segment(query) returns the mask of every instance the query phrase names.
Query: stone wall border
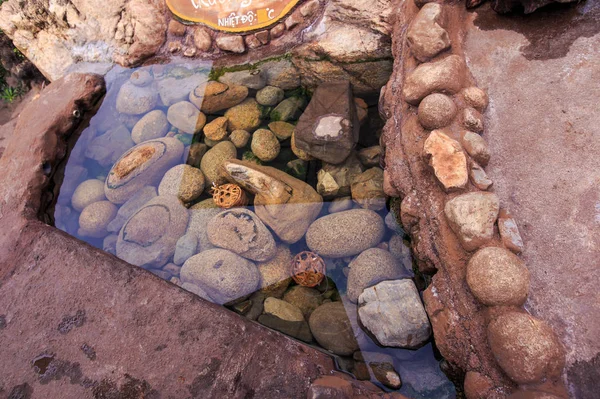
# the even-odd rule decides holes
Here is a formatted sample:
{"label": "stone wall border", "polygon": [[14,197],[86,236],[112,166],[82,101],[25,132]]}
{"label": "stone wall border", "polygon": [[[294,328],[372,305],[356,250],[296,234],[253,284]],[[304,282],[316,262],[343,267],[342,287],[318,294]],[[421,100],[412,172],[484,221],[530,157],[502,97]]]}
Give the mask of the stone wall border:
{"label": "stone wall border", "polygon": [[[486,93],[474,85],[460,44],[464,35],[460,23],[465,5],[439,1],[416,0],[397,5],[405,15],[396,22],[393,49],[396,59],[394,76],[382,92],[381,113],[389,120],[383,140],[386,151],[386,194],[401,197],[400,215],[404,226],[413,237],[413,249],[422,272],[436,274],[424,297],[440,352],[464,372],[464,390],[467,398],[567,398],[561,376],[565,361],[565,352],[558,338],[547,323],[530,315],[522,308],[529,289],[529,272],[518,256],[524,249],[516,222],[506,209],[501,209],[498,197],[490,191],[493,183],[484,172],[490,156],[486,141],[480,136],[485,130],[485,114],[489,101]],[[458,325],[451,319],[465,316],[464,324],[481,324],[461,333],[452,330]],[[474,330],[480,331],[477,336],[466,335],[461,338],[471,342],[457,342],[458,336]],[[405,105],[397,105],[393,96],[402,96]],[[419,185],[413,182],[418,178],[430,180]],[[398,109],[401,109],[402,121],[398,122]]]}

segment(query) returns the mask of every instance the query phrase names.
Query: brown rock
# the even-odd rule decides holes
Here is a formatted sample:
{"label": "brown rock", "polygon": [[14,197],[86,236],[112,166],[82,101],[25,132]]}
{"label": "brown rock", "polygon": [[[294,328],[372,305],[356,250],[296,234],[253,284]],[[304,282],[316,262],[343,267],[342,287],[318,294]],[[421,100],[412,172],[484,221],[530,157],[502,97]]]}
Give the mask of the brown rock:
{"label": "brown rock", "polygon": [[306,152],[297,147],[295,137],[295,132],[292,133],[291,142],[291,148],[294,154],[295,155],[300,159],[307,162],[316,159],[310,155]]}
{"label": "brown rock", "polygon": [[465,88],[462,92],[462,95],[466,103],[480,112],[484,112],[489,104],[489,99],[487,93],[481,89],[475,86]]}
{"label": "brown rock", "polygon": [[281,147],[278,139],[269,129],[259,129],[253,133],[251,145],[252,152],[263,162],[269,162],[274,160],[279,154]]}
{"label": "brown rock", "polygon": [[511,379],[520,384],[536,383],[546,378],[558,377],[561,373],[565,360],[565,354],[561,344],[552,329],[544,322],[525,313],[510,311],[494,319],[488,326],[488,340],[493,353],[500,366]]}
{"label": "brown rock", "polygon": [[318,180],[317,187],[317,192],[325,197],[346,196],[351,194],[351,186],[353,182],[363,172],[363,168],[356,156],[352,153],[342,164],[336,165],[325,163],[323,163],[322,168],[317,175]]}
{"label": "brown rock", "polygon": [[252,136],[250,133],[244,130],[235,130],[231,133],[229,138],[236,148],[242,148],[246,146]]}
{"label": "brown rock", "polygon": [[209,123],[205,125],[204,130],[203,129],[205,135],[208,139],[216,141],[220,141],[227,137],[227,131],[228,119],[225,117],[218,117]]}
{"label": "brown rock", "polygon": [[499,198],[493,193],[474,192],[458,196],[447,202],[445,206],[444,211],[452,229],[458,237],[463,247],[468,251],[472,251],[487,243],[493,238],[494,226],[499,213]]}
{"label": "brown rock", "polygon": [[259,166],[248,162],[238,161],[226,161],[223,165],[223,170],[229,180],[238,184],[255,195],[254,205],[256,213],[262,221],[268,225],[279,237],[284,243],[295,243],[303,237],[309,226],[317,218],[322,206],[322,197],[309,185],[283,172],[271,167]]}
{"label": "brown rock", "polygon": [[284,294],[283,300],[298,307],[301,311],[306,319],[308,320],[313,311],[317,309],[323,302],[323,296],[317,289],[300,286],[294,286],[289,291]]}
{"label": "brown rock", "polygon": [[380,210],[386,207],[386,196],[383,189],[383,169],[376,167],[374,167],[357,176],[353,181],[351,187],[352,199],[364,209]]}
{"label": "brown rock", "polygon": [[168,170],[163,177],[159,185],[158,190],[159,195],[170,195],[178,197],[182,202],[187,203],[191,202],[199,197],[205,189],[205,179],[201,170],[197,168],[184,164],[180,164]]}
{"label": "brown rock", "polygon": [[168,29],[169,33],[176,36],[184,36],[186,31],[186,26],[178,21],[174,19],[173,19],[169,22]]}
{"label": "brown rock", "polygon": [[357,143],[360,125],[357,116],[350,83],[348,81],[341,83],[335,83],[323,84],[318,87],[304,113],[300,118],[295,130],[295,143],[297,147],[312,156],[323,161],[333,164],[342,163],[350,154]]}
{"label": "brown rock", "polygon": [[248,35],[244,37],[244,40],[247,48],[250,49],[255,49],[263,45],[262,44],[255,35]]}
{"label": "brown rock", "polygon": [[275,134],[280,141],[284,141],[285,140],[290,139],[295,129],[295,126],[289,123],[282,121],[276,121],[275,122],[271,122],[268,126],[271,131]]}
{"label": "brown rock", "polygon": [[514,218],[508,217],[500,217],[498,220],[498,226],[501,239],[505,247],[514,252],[518,254],[522,252],[524,248],[523,240],[522,239],[516,222]]}
{"label": "brown rock", "polygon": [[484,127],[483,116],[478,111],[473,108],[467,108],[463,111],[462,118],[463,127],[468,130],[478,133],[482,133],[484,131]]}
{"label": "brown rock", "polygon": [[265,31],[262,31],[255,33],[255,37],[264,45],[268,44],[270,40],[270,34],[268,30],[263,30]]}
{"label": "brown rock", "polygon": [[470,260],[467,266],[466,280],[473,294],[479,301],[488,306],[521,306],[526,301],[529,288],[529,273],[523,262],[515,255],[506,249],[494,247],[488,247],[478,250]]}
{"label": "brown rock", "polygon": [[237,158],[237,149],[230,141],[224,141],[217,144],[205,154],[201,161],[200,167],[206,178],[206,185],[209,186],[222,184],[226,182],[225,176],[221,172],[222,165],[228,160]]}
{"label": "brown rock", "polygon": [[452,139],[440,130],[435,130],[431,132],[424,145],[424,154],[434,171],[436,177],[446,191],[450,191],[464,188],[468,181],[468,170],[466,157],[460,145],[457,141]]}
{"label": "brown rock", "polygon": [[198,168],[200,167],[201,160],[208,150],[208,145],[201,143],[191,143],[187,157],[186,164]]}
{"label": "brown rock", "polygon": [[214,81],[210,81],[200,85],[190,93],[189,101],[208,114],[212,114],[234,106],[239,104],[247,98],[248,94],[248,88],[243,86],[235,85],[229,85]]}
{"label": "brown rock", "polygon": [[480,165],[473,161],[471,163],[471,167],[469,172],[469,176],[472,184],[480,190],[485,191],[489,189],[493,184],[492,180],[489,179],[486,172]]}
{"label": "brown rock", "polygon": [[226,51],[240,54],[245,52],[245,45],[243,37],[239,35],[221,35],[216,38],[215,42],[218,47],[222,50]]}
{"label": "brown rock", "polygon": [[407,102],[416,106],[424,97],[434,92],[440,92],[448,94],[456,94],[462,87],[465,77],[466,66],[463,59],[456,55],[451,55],[441,60],[420,65],[407,76],[403,89],[403,94]]}
{"label": "brown rock", "polygon": [[358,152],[358,156],[361,163],[366,167],[371,167],[380,166],[381,157],[383,150],[381,146],[375,146],[362,149]]}
{"label": "brown rock", "polygon": [[438,129],[446,126],[450,124],[454,118],[457,112],[457,108],[452,98],[443,94],[435,93],[429,95],[422,100],[418,108],[418,113],[419,121],[424,128],[430,130]]}
{"label": "brown rock", "polygon": [[206,52],[210,50],[212,46],[212,39],[210,34],[206,28],[200,27],[196,27],[193,34],[193,40],[194,44],[199,51]]}
{"label": "brown rock", "polygon": [[225,112],[225,117],[227,117],[229,121],[229,131],[238,130],[244,130],[252,132],[260,126],[262,113],[258,103],[252,98],[250,98],[237,105],[233,106]]}
{"label": "brown rock", "polygon": [[270,30],[270,33],[273,38],[277,38],[283,35],[285,31],[285,24],[283,23],[279,23],[281,24],[278,24]]}
{"label": "brown rock", "polygon": [[489,392],[493,387],[491,380],[487,377],[477,372],[473,371],[470,371],[465,374],[464,387],[465,395],[467,399],[489,399]]}
{"label": "brown rock", "polygon": [[410,25],[407,34],[407,40],[413,54],[419,61],[426,61],[450,47],[450,39],[447,31],[440,26],[443,22],[443,9],[441,5],[436,3],[430,3],[423,6]]}
{"label": "brown rock", "polygon": [[466,152],[479,164],[484,167],[489,163],[491,156],[487,142],[479,134],[469,131],[462,131],[460,135],[461,139],[461,143]]}

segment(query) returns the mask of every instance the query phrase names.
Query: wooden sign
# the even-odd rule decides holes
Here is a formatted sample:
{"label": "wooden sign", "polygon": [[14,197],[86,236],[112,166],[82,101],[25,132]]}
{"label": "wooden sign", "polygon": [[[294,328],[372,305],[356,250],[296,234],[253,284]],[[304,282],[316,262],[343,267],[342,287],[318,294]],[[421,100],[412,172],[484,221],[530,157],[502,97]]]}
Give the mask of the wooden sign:
{"label": "wooden sign", "polygon": [[230,32],[242,32],[255,30],[269,26],[282,19],[300,0],[166,0],[167,5],[173,14],[185,21],[202,23],[218,30]]}

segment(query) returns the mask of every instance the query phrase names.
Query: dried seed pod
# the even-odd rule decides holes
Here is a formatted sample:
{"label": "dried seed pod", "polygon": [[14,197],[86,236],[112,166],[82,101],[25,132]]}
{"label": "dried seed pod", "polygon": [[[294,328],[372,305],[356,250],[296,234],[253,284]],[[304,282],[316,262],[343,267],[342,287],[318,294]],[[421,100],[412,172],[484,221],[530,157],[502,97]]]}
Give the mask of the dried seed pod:
{"label": "dried seed pod", "polygon": [[292,262],[292,277],[297,284],[307,287],[314,287],[320,284],[320,282],[324,279],[326,271],[326,265],[322,258],[313,252],[305,251],[295,256]]}
{"label": "dried seed pod", "polygon": [[242,188],[238,185],[229,183],[230,184],[219,185],[221,186],[214,185],[211,191],[212,196],[215,203],[218,207],[225,209],[236,207],[240,207],[248,205],[248,198],[246,194]]}

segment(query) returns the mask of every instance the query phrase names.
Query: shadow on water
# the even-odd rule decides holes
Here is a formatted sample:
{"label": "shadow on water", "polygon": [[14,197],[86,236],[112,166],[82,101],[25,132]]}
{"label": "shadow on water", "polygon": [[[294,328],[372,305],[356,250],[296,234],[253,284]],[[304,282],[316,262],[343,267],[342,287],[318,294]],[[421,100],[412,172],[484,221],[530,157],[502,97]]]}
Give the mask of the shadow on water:
{"label": "shadow on water", "polygon": [[[383,124],[378,115],[376,97],[354,101],[361,127],[357,150],[366,150],[337,166],[327,165],[320,161],[298,159],[307,156],[292,145],[290,136],[313,94],[302,88],[284,91],[273,88],[260,93],[260,105],[255,100],[258,91],[242,88],[241,95],[234,90],[240,86],[210,83],[211,63],[152,65],[135,70],[116,68],[107,74],[107,93],[101,106],[71,151],[54,211],[55,226],[92,245],[116,255],[198,295],[225,306],[244,317],[287,334],[333,356],[341,370],[414,398],[455,398],[454,387],[442,372],[431,339],[407,338],[413,349],[383,347],[377,343],[372,332],[360,324],[356,301],[348,298],[349,267],[359,253],[371,247],[391,265],[387,275],[377,275],[378,260],[366,266],[376,270],[361,289],[386,280],[411,281],[414,276],[408,240],[386,203],[377,147]],[[292,269],[292,257],[315,248],[304,236],[284,244],[270,221],[308,214],[314,221],[363,208],[373,209],[367,213],[379,228],[352,219],[323,228],[317,247],[332,247],[326,240],[350,237],[344,242],[333,242],[335,256],[322,255],[326,278],[316,269],[303,280]],[[215,205],[210,188],[211,177],[223,188],[224,161],[235,156],[244,168],[231,173],[243,182],[243,198],[231,197],[241,193],[230,187],[219,199],[242,205],[225,212]],[[278,205],[275,196],[292,196],[309,186],[325,195],[323,206],[312,204],[301,198],[295,204]],[[136,179],[144,181],[137,189],[107,200],[105,186],[108,175],[119,175],[121,182],[110,187],[116,192]],[[218,143],[205,137],[210,128],[212,137],[222,134],[227,152],[215,152]],[[420,331],[431,332],[419,296],[414,288],[417,306],[426,320]],[[273,147],[278,154],[267,163],[260,146]],[[257,128],[267,129],[265,143],[250,137]],[[352,249],[356,241],[368,241],[369,234],[377,238],[366,248]],[[184,164],[185,173],[173,173],[166,183],[167,169]],[[148,142],[172,138],[168,147],[148,146]],[[169,159],[165,167],[152,168],[154,160]],[[303,221],[301,217],[287,227],[295,231]],[[178,147],[179,154],[160,153]],[[240,103],[251,105],[231,113]],[[174,201],[162,200],[168,193]],[[316,313],[324,314],[315,322]]]}

